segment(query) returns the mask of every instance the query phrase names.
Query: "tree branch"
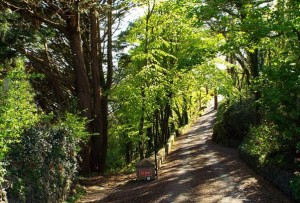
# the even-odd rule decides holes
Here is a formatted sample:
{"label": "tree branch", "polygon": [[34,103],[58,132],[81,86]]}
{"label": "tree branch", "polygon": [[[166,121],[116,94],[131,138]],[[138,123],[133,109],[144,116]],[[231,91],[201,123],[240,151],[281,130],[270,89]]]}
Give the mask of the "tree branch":
{"label": "tree branch", "polygon": [[6,1],[3,1],[3,2],[7,7],[11,9],[15,12],[20,14],[21,15],[25,18],[27,17],[33,19],[38,20],[55,29],[56,29],[65,34],[67,33],[65,27],[44,17],[37,12],[36,11],[32,11],[32,9],[29,9],[30,8],[31,8],[29,4],[28,3],[24,4],[29,7],[28,8],[28,9],[24,8],[25,6],[20,7],[16,5],[10,3]]}
{"label": "tree branch", "polygon": [[[72,91],[74,90],[74,86],[72,82],[65,77],[59,76],[61,75],[56,74],[52,71],[53,69],[50,64],[39,58],[26,51],[24,51],[25,56],[31,60],[32,61],[41,65],[42,66],[34,66],[33,68],[37,70],[39,72],[44,74],[48,77],[57,81],[65,85],[68,89]],[[42,68],[44,67],[48,67],[50,69]]]}

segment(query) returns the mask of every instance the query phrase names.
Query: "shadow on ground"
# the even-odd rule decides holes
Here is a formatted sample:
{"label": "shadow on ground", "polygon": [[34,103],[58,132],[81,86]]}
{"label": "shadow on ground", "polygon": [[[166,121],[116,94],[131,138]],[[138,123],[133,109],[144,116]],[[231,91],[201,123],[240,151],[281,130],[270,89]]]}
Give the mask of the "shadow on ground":
{"label": "shadow on ground", "polygon": [[210,141],[215,115],[215,111],[210,111],[203,116],[199,121],[195,122],[188,133],[179,137],[176,142],[176,146],[159,171],[158,179],[151,181],[146,181],[138,182],[131,178],[127,183],[114,188],[106,195],[100,198],[96,198],[87,202],[123,202],[129,203],[158,202],[162,203],[167,202],[198,202],[202,203],[211,202],[264,202],[269,203],[276,202],[292,202],[269,183],[250,170],[238,157],[237,151],[227,148],[219,146]]}

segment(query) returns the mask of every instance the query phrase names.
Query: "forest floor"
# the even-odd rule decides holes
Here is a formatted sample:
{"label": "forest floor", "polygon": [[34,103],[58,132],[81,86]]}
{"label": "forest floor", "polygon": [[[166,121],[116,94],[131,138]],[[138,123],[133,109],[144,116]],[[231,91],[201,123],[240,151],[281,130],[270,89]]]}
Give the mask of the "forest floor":
{"label": "forest floor", "polygon": [[166,160],[158,172],[158,178],[154,180],[137,182],[135,174],[123,175],[104,177],[95,177],[85,180],[85,186],[87,190],[87,195],[80,200],[80,203],[102,202],[147,203],[181,202],[218,203],[248,203],[252,202],[275,203],[284,203],[293,202],[270,183],[255,173],[245,165],[245,163],[239,159],[237,150],[220,146],[211,141],[212,130],[215,119],[216,112],[210,107],[202,117],[194,123],[188,131],[177,139],[170,155],[167,156]]}

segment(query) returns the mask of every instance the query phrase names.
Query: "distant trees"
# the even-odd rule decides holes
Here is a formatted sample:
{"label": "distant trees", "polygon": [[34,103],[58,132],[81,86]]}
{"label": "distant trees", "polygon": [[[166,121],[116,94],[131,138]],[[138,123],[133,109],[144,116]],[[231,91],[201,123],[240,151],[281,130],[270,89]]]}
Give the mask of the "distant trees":
{"label": "distant trees", "polygon": [[[244,143],[242,149],[260,158],[261,164],[273,162],[277,167],[292,170],[299,170],[299,164],[296,164],[295,160],[299,155],[300,148],[298,102],[299,104],[299,88],[298,84],[300,63],[299,65],[299,32],[299,4],[294,1],[287,0],[271,1],[258,1],[254,0],[240,1],[222,1],[215,0],[202,2],[194,10],[199,20],[207,25],[212,31],[223,34],[226,43],[221,48],[222,53],[227,57],[227,61],[234,65],[226,69],[234,81],[234,85],[240,92],[240,98],[231,99],[232,103],[243,100],[252,99],[254,102],[256,119]],[[234,105],[238,113],[243,113],[241,109],[243,102]]]}
{"label": "distant trees", "polygon": [[[144,5],[145,14],[131,25],[128,30],[121,35],[120,44],[131,49],[122,55],[119,62],[120,82],[113,87],[111,96],[114,113],[113,124],[119,127],[111,131],[115,138],[120,140],[122,152],[126,154],[126,161],[130,162],[138,149],[138,154],[140,159],[150,155],[154,151],[154,146],[159,147],[165,145],[171,133],[190,122],[195,116],[199,116],[203,107],[216,88],[224,92],[231,80],[227,73],[217,68],[214,62],[208,62],[215,58],[222,41],[222,36],[213,34],[202,26],[196,27],[196,18],[189,15],[190,9],[188,2],[169,1],[165,2],[153,1],[146,1]],[[112,145],[118,144],[111,141]],[[209,88],[209,94],[205,89]]]}

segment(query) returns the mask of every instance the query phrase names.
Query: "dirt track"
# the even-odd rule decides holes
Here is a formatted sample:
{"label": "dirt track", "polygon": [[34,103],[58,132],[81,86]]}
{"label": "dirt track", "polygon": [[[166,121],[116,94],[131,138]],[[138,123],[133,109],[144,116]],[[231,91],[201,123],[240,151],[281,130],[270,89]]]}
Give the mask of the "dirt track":
{"label": "dirt track", "polygon": [[224,203],[260,202],[269,203],[285,203],[292,202],[271,184],[250,170],[238,157],[237,151],[214,144],[210,140],[216,112],[209,108],[204,116],[199,119],[191,128],[188,132],[177,139],[175,146],[163,165],[159,172],[159,178],[153,181],[135,182],[135,174],[120,176],[92,178],[88,182],[88,195],[80,201],[81,203],[88,202],[111,202],[140,203],[149,202],[153,203],[174,202]]}

